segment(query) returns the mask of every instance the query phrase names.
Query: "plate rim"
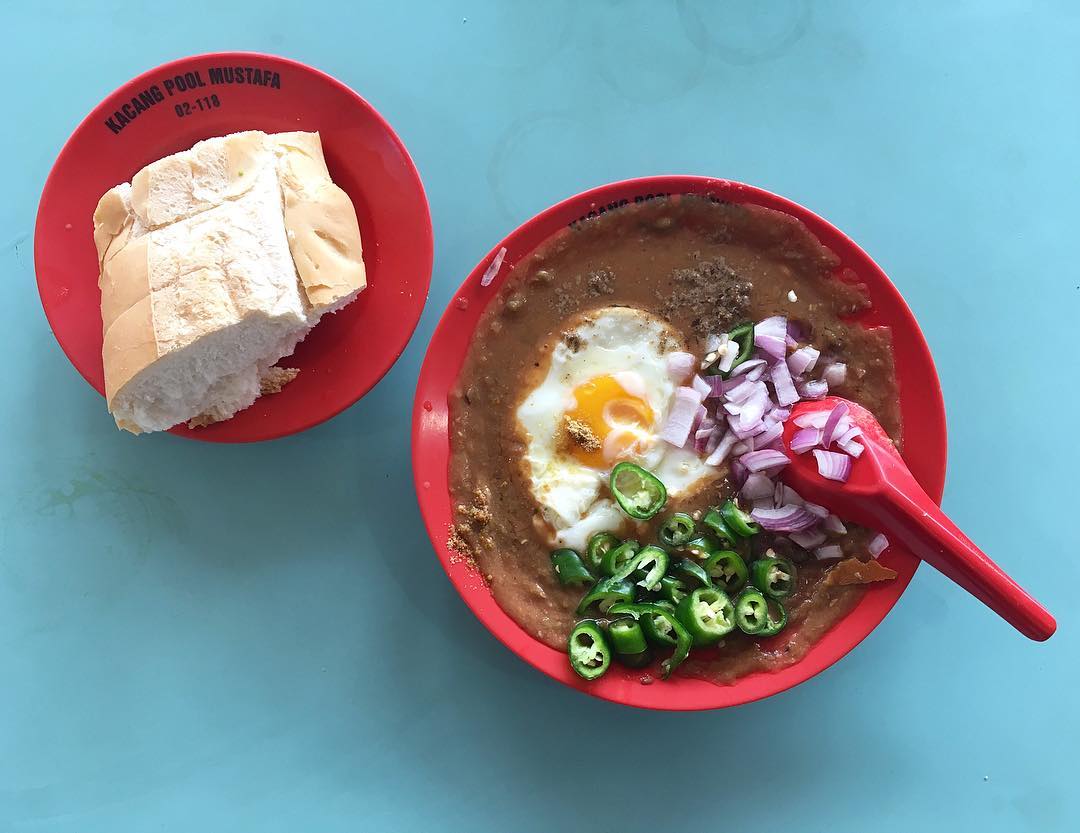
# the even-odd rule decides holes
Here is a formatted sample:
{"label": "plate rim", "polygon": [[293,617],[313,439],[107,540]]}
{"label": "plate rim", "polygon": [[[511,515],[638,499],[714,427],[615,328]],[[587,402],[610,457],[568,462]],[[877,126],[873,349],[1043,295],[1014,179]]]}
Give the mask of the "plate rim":
{"label": "plate rim", "polygon": [[38,265],[42,258],[48,232],[43,229],[43,215],[52,191],[59,186],[59,168],[74,151],[74,145],[83,132],[93,127],[103,114],[111,114],[107,104],[124,90],[141,85],[166,73],[195,61],[218,60],[224,61],[259,60],[279,63],[313,76],[353,98],[375,121],[400,153],[407,173],[415,182],[422,211],[422,235],[416,244],[422,247],[423,267],[422,296],[413,321],[400,345],[388,354],[386,361],[366,388],[350,395],[338,406],[320,412],[317,416],[298,420],[296,425],[285,430],[247,437],[220,436],[212,431],[187,429],[181,424],[161,433],[210,443],[241,444],[270,441],[301,433],[334,418],[353,406],[374,389],[398,361],[412,340],[429,298],[434,262],[434,233],[429,199],[419,170],[403,141],[381,112],[349,85],[324,71],[299,60],[271,53],[245,50],[226,50],[197,53],[178,57],[149,68],[112,89],[81,119],[64,142],[52,163],[43,184],[35,215],[33,252],[35,279],[39,300],[52,335],[70,364],[89,385],[104,398],[104,392],[79,364],[59,334],[51,305],[47,302]]}

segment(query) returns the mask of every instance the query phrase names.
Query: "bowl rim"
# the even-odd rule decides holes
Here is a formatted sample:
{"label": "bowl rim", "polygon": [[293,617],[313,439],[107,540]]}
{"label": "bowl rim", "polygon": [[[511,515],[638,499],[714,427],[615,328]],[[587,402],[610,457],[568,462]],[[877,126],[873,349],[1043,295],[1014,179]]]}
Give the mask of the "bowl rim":
{"label": "bowl rim", "polygon": [[77,154],[78,143],[103,117],[112,113],[111,102],[127,90],[143,87],[165,74],[185,68],[196,62],[218,61],[222,62],[261,61],[284,66],[311,76],[351,98],[381,130],[400,155],[405,173],[415,184],[421,210],[418,217],[419,235],[415,245],[420,248],[424,264],[411,324],[398,344],[385,354],[367,386],[360,386],[329,408],[309,409],[288,428],[238,437],[220,435],[211,429],[191,430],[182,425],[174,426],[165,433],[206,442],[237,443],[269,441],[304,432],[337,416],[354,405],[371,391],[394,366],[412,339],[429,296],[434,258],[434,235],[429,201],[418,169],[404,143],[384,116],[366,99],[344,82],[317,68],[301,61],[271,53],[246,50],[223,50],[185,55],[149,68],[117,86],[101,99],[79,122],[65,141],[53,162],[43,184],[35,218],[33,245],[36,282],[39,298],[51,332],[70,363],[91,387],[104,397],[104,385],[98,383],[72,343],[61,335],[65,329],[53,304],[48,301],[39,264],[48,257],[45,249],[50,232],[44,228],[46,210],[60,185],[59,180],[68,158]]}
{"label": "bowl rim", "polygon": [[[899,574],[894,581],[869,587],[852,610],[836,622],[799,661],[776,671],[754,672],[726,686],[681,676],[651,685],[641,685],[632,670],[588,683],[571,672],[565,654],[537,640],[500,608],[480,575],[446,547],[447,527],[451,517],[448,483],[449,446],[447,396],[454,385],[480,315],[515,265],[535,248],[574,221],[619,206],[619,200],[639,201],[649,195],[693,194],[772,208],[798,218],[867,285],[874,306],[859,319],[868,326],[891,326],[905,437],[905,458],[922,487],[940,504],[946,472],[947,429],[941,388],[930,351],[917,321],[894,284],[861,247],[825,219],[799,204],[764,189],[731,180],[691,175],[660,175],[626,179],[591,188],[559,202],[527,220],[499,241],[468,275],[443,312],[428,347],[418,379],[413,410],[412,451],[415,486],[422,516],[434,549],[446,573],[468,607],[495,637],[526,662],[559,682],[601,699],[640,708],[680,711],[731,707],[772,696],[810,679],[844,657],[882,621],[905,590],[920,562],[895,544],[883,558]],[[505,246],[506,258],[491,287],[480,288],[480,279],[494,255]],[[904,396],[904,378],[919,380],[918,389]]]}

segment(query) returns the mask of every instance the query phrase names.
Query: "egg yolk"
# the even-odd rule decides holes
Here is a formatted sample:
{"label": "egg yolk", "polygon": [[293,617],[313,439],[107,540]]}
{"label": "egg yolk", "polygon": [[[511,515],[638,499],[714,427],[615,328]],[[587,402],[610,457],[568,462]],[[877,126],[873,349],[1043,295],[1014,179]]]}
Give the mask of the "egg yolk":
{"label": "egg yolk", "polygon": [[599,442],[600,448],[588,448],[589,443],[575,442],[571,443],[571,453],[578,461],[595,468],[607,468],[619,459],[635,453],[653,425],[654,415],[648,402],[630,393],[611,375],[605,375],[580,384],[572,391],[576,404],[574,408],[566,412],[566,417],[587,427]]}

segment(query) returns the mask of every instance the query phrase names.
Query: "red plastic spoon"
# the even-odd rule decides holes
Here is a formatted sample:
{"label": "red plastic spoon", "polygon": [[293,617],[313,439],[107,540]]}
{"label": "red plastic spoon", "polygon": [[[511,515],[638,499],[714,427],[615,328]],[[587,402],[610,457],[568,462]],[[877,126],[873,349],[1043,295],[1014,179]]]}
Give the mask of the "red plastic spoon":
{"label": "red plastic spoon", "polygon": [[[1057,630],[1053,616],[1012,579],[955,526],[917,482],[872,413],[853,402],[829,396],[823,400],[799,403],[785,425],[784,444],[792,463],[783,469],[781,477],[805,499],[827,507],[838,516],[880,531],[946,575],[1031,639],[1045,641]],[[798,429],[795,418],[818,411],[828,412],[842,402],[848,405],[848,418],[863,431],[857,440],[866,450],[854,461],[848,481],[840,482],[821,477],[812,451],[797,455],[789,450],[792,436]]]}

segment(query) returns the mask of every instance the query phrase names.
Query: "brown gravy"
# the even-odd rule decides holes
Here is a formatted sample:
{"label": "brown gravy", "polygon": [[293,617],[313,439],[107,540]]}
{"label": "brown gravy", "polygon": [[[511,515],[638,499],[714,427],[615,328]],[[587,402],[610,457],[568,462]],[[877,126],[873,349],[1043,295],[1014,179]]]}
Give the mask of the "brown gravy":
{"label": "brown gravy", "polygon": [[[898,444],[901,427],[888,330],[868,330],[848,320],[869,305],[864,289],[835,278],[838,262],[797,219],[767,209],[723,203],[695,197],[670,197],[627,206],[567,228],[518,265],[482,315],[450,401],[451,493],[457,510],[450,545],[474,562],[502,608],[528,631],[551,646],[564,648],[583,590],[561,587],[552,573],[542,516],[531,494],[523,461],[527,444],[514,415],[528,392],[547,374],[550,354],[570,317],[600,307],[625,304],[661,316],[685,336],[697,355],[702,355],[705,335],[725,331],[741,321],[782,313],[807,328],[806,341],[848,363],[848,382],[835,392],[868,407]],[[790,625],[777,637],[759,643],[741,634],[731,634],[720,648],[697,651],[684,667],[686,673],[724,683],[754,671],[780,668],[796,660],[860,599],[864,587],[832,577],[846,562],[817,562],[785,539],[785,553],[799,562],[799,586],[787,603]],[[655,522],[675,511],[691,512],[725,500],[734,491],[725,477],[695,495],[671,500]],[[868,558],[864,530],[853,530],[840,544],[849,556]],[[655,538],[652,526],[632,530],[642,541]]]}

